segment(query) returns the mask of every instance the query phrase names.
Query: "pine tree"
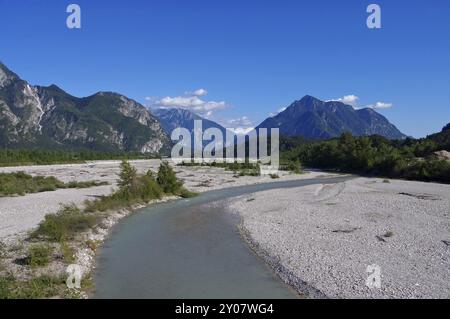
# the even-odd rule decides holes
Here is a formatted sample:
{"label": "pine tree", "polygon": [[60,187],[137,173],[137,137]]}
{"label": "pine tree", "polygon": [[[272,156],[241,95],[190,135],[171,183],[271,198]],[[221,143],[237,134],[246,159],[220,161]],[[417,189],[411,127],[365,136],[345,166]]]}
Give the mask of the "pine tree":
{"label": "pine tree", "polygon": [[120,169],[118,185],[122,188],[130,188],[132,185],[137,176],[137,170],[127,161],[125,160],[124,159],[120,165]]}

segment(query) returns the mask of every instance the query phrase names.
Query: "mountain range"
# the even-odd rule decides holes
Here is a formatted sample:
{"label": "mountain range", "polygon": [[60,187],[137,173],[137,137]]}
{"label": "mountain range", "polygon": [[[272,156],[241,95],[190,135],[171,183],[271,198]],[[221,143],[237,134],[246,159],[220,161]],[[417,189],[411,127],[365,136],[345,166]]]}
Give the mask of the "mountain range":
{"label": "mountain range", "polygon": [[406,136],[401,132],[383,116],[371,108],[357,109],[338,101],[331,101],[325,102],[308,95],[299,100],[294,102],[282,112],[263,121],[257,128],[280,128],[280,135],[291,136],[300,136],[310,139],[327,139],[340,136],[343,132],[349,132],[356,136],[373,135],[380,135],[390,139],[404,139]]}
{"label": "mountain range", "polygon": [[171,141],[157,118],[148,111],[143,105],[120,94],[109,92],[100,92],[88,97],[80,98],[74,97],[55,85],[46,87],[40,86],[32,86],[7,68],[4,64],[0,63],[0,145],[4,147],[21,148],[25,147],[36,148],[88,149],[100,151],[119,151],[155,154],[167,152],[171,146]]}
{"label": "mountain range", "polygon": [[[151,111],[139,103],[120,94],[111,92],[99,92],[91,96],[82,98],[74,97],[55,85],[47,86],[32,86],[10,70],[0,62],[0,146],[12,148],[77,149],[87,149],[101,151],[118,151],[157,154],[167,154],[173,144],[169,135],[176,127],[183,127],[193,132],[194,120],[202,120],[203,131],[209,128],[218,128],[226,136],[227,129],[215,122],[204,118],[186,109],[159,109]],[[371,108],[357,109],[337,101],[325,102],[311,96],[306,96],[293,103],[282,112],[263,121],[257,128],[279,128],[282,135],[292,137],[299,136],[308,139],[327,139],[339,136],[346,131],[358,136],[376,134],[391,139],[402,139],[406,137],[383,116]]]}

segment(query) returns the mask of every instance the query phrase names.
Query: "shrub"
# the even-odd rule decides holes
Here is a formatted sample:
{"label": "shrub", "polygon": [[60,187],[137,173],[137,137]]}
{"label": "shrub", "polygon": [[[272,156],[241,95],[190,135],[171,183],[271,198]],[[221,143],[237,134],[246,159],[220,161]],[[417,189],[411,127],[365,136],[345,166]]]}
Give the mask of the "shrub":
{"label": "shrub", "polygon": [[299,160],[297,159],[294,161],[289,161],[288,165],[287,166],[287,170],[296,174],[300,174],[302,170],[301,164]]}
{"label": "shrub", "polygon": [[63,259],[66,264],[71,264],[75,262],[75,253],[74,249],[70,246],[64,241],[60,243],[60,249]]}
{"label": "shrub", "polygon": [[28,193],[34,193],[50,191],[54,191],[58,189],[71,188],[87,188],[109,184],[106,182],[89,181],[81,182],[70,182],[66,184],[52,176],[47,177],[39,176],[32,176],[22,172],[17,172],[15,173],[0,173],[0,196],[20,195],[22,196]]}
{"label": "shrub", "polygon": [[139,194],[141,199],[147,202],[151,200],[157,199],[161,198],[163,194],[163,190],[154,178],[147,176],[149,175],[143,175],[138,181],[138,189],[136,190],[138,194]]}
{"label": "shrub", "polygon": [[178,190],[179,191],[182,186],[182,184],[177,178],[175,173],[167,161],[163,161],[165,162],[162,162],[159,168],[157,176],[157,182],[162,189],[164,193],[169,194],[176,194]]}
{"label": "shrub", "polygon": [[194,192],[192,192],[183,187],[182,187],[177,195],[178,195],[183,198],[192,198],[198,196],[198,193]]}
{"label": "shrub", "polygon": [[124,159],[120,165],[119,181],[118,182],[119,187],[124,188],[130,188],[137,175],[137,170],[127,161],[125,160]]}
{"label": "shrub", "polygon": [[143,176],[137,176],[128,187],[121,188],[111,195],[102,197],[93,201],[85,201],[85,212],[91,213],[100,211],[100,212],[127,207],[137,203],[147,203],[152,200],[161,198],[163,194],[163,191],[157,182],[147,174]]}
{"label": "shrub", "polygon": [[51,258],[51,254],[53,253],[53,249],[51,246],[47,245],[34,245],[29,248],[27,259],[27,264],[32,267],[41,267],[45,266],[49,263]]}
{"label": "shrub", "polygon": [[58,213],[46,215],[44,221],[41,222],[36,230],[32,233],[31,237],[38,237],[43,236],[52,241],[57,242],[61,242],[67,239],[72,239],[75,234],[82,232],[97,225],[101,219],[101,216],[82,212],[75,204],[62,206]]}
{"label": "shrub", "polygon": [[109,183],[105,181],[100,182],[98,181],[87,181],[81,182],[71,181],[65,185],[65,188],[78,188],[78,189],[94,187],[101,186],[109,185]]}

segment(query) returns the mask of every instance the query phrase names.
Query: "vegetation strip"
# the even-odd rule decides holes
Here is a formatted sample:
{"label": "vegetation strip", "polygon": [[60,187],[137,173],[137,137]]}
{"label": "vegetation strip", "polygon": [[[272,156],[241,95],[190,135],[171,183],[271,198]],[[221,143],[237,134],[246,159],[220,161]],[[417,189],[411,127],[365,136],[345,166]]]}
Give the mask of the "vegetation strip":
{"label": "vegetation strip", "polygon": [[[11,298],[50,298],[54,297],[71,298],[85,298],[92,285],[89,273],[84,273],[81,291],[66,288],[66,277],[65,270],[68,265],[78,262],[79,255],[77,251],[88,249],[94,254],[99,243],[83,236],[90,231],[108,227],[103,224],[119,210],[129,211],[138,205],[144,205],[168,196],[191,197],[198,195],[185,189],[173,170],[166,161],[161,164],[157,173],[150,170],[144,175],[138,175],[136,169],[127,162],[123,160],[119,177],[119,189],[112,194],[92,201],[86,201],[83,209],[73,204],[63,206],[56,214],[49,214],[29,236],[24,242],[22,247],[12,247],[0,246],[0,299]],[[11,269],[22,269],[21,273],[11,271]],[[25,256],[22,258],[14,258],[18,256]]]}
{"label": "vegetation strip", "polygon": [[0,197],[15,195],[23,196],[30,193],[36,193],[48,191],[54,191],[58,189],[77,188],[87,188],[99,186],[108,185],[108,182],[89,181],[79,182],[72,181],[74,182],[65,183],[52,176],[48,177],[40,176],[32,176],[23,172],[18,172],[14,173],[0,173]]}

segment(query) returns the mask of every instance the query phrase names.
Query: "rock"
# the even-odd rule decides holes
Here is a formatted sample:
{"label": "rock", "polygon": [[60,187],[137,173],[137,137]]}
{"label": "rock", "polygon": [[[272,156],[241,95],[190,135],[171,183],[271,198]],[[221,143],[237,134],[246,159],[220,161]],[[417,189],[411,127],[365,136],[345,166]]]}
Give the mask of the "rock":
{"label": "rock", "polygon": [[439,151],[438,151],[434,153],[438,158],[443,160],[450,161],[450,152],[443,150]]}

